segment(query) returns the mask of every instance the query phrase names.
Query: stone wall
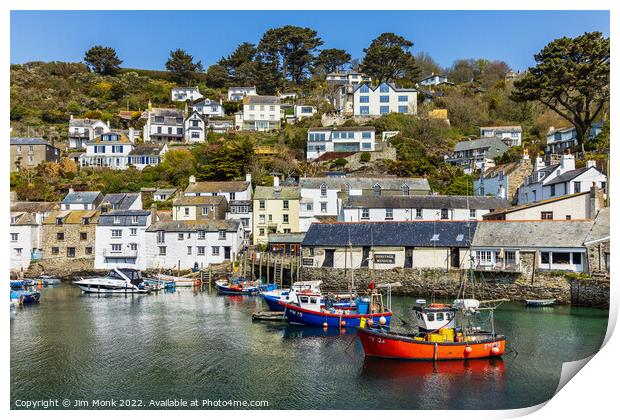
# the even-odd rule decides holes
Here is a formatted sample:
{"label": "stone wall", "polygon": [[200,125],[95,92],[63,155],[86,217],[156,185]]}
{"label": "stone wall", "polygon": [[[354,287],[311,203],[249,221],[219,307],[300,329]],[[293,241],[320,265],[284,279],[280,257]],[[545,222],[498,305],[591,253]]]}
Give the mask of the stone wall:
{"label": "stone wall", "polygon": [[609,293],[610,281],[605,279],[580,278],[576,278],[570,280],[571,288],[571,300],[573,304],[587,306],[605,308],[609,308],[610,297]]}
{"label": "stone wall", "polygon": [[587,251],[588,261],[590,272],[594,273],[599,272],[604,273],[608,273],[609,268],[606,262],[609,258],[610,252],[610,241],[608,240],[592,244],[587,246]]}
{"label": "stone wall", "polygon": [[[574,283],[562,273],[544,272],[538,272],[525,276],[518,273],[476,273],[474,277],[476,288],[476,296],[480,299],[506,298],[512,300],[555,298],[561,304],[577,303],[589,306],[604,306],[603,303],[609,301],[609,293],[599,284],[582,285],[580,291],[576,292]],[[392,283],[399,282],[403,285],[392,290],[394,295],[455,298],[458,294],[463,276],[468,275],[467,271],[462,270],[412,269],[394,269],[388,270],[374,271],[375,283]],[[346,290],[351,281],[350,270],[345,273],[345,269],[314,268],[302,267],[301,278],[305,280],[321,280],[324,290]],[[354,273],[356,288],[365,288],[371,279],[371,272],[367,269],[356,269]]]}

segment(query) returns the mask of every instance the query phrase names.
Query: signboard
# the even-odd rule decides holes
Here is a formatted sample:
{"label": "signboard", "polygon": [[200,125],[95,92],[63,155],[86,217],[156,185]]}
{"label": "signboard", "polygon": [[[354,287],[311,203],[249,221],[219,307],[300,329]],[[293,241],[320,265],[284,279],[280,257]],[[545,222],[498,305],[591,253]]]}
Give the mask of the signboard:
{"label": "signboard", "polygon": [[303,266],[313,266],[314,264],[314,259],[312,258],[303,258],[302,261]]}
{"label": "signboard", "polygon": [[394,264],[395,262],[395,254],[374,254],[374,262],[378,264]]}

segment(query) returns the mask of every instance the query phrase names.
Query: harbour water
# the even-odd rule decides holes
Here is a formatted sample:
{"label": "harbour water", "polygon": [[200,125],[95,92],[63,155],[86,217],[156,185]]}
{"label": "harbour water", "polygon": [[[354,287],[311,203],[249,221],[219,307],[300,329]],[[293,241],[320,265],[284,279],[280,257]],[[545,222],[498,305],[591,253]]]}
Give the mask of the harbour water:
{"label": "harbour water", "polygon": [[[551,398],[557,386],[562,362],[585,358],[600,349],[606,331],[608,310],[562,306],[551,308],[526,308],[523,303],[506,303],[495,312],[496,330],[508,336],[507,352],[502,359],[458,362],[409,362],[366,359],[353,331],[317,330],[272,323],[252,322],[251,313],[266,309],[259,297],[219,296],[214,292],[186,289],[150,295],[101,297],[82,295],[76,286],[64,285],[42,289],[41,304],[17,309],[11,317],[11,405],[16,408],[15,401],[54,398],[75,400],[112,399],[134,399],[142,401],[176,399],[268,401],[270,409],[495,409],[527,407]],[[415,298],[393,297],[393,311],[407,320]],[[394,327],[406,328],[398,319],[394,319]]]}

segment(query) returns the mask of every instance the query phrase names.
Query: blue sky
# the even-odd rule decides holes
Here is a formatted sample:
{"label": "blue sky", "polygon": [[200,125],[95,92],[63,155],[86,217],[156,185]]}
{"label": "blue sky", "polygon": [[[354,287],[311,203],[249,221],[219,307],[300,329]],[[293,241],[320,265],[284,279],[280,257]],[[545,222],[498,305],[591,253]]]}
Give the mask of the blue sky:
{"label": "blue sky", "polygon": [[322,48],[344,48],[355,58],[363,58],[363,49],[381,32],[394,32],[414,42],[413,52],[426,51],[445,68],[458,58],[483,58],[504,60],[514,69],[524,69],[533,64],[533,55],[553,39],[563,36],[575,36],[584,32],[598,30],[609,36],[609,12],[603,11],[279,11],[11,11],[11,63],[22,63],[30,61],[81,61],[85,50],[98,44],[115,48],[125,67],[163,69],[170,51],[177,48],[184,49],[208,66],[229,53],[240,43],[245,41],[257,43],[265,30],[288,24],[310,27],[318,31],[325,43]]}

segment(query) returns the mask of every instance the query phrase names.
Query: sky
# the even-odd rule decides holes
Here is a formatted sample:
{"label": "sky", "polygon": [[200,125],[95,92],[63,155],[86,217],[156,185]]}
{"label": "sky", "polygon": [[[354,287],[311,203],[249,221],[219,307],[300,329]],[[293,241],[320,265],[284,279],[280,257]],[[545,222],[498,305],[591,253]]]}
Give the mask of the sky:
{"label": "sky", "polygon": [[230,53],[242,42],[258,43],[262,34],[268,29],[288,24],[314,28],[325,42],[321,48],[339,48],[347,50],[354,58],[363,58],[363,49],[382,32],[393,32],[414,42],[412,53],[427,52],[443,67],[449,67],[456,58],[483,58],[506,61],[514,70],[523,70],[534,64],[533,55],[554,39],[564,36],[573,37],[588,31],[599,31],[609,37],[609,11],[274,11],[123,11],[11,11],[11,63],[19,64],[31,61],[81,61],[86,50],[95,44],[113,47],[123,62],[122,67],[162,70],[171,50],[179,48],[184,49],[207,67]]}

